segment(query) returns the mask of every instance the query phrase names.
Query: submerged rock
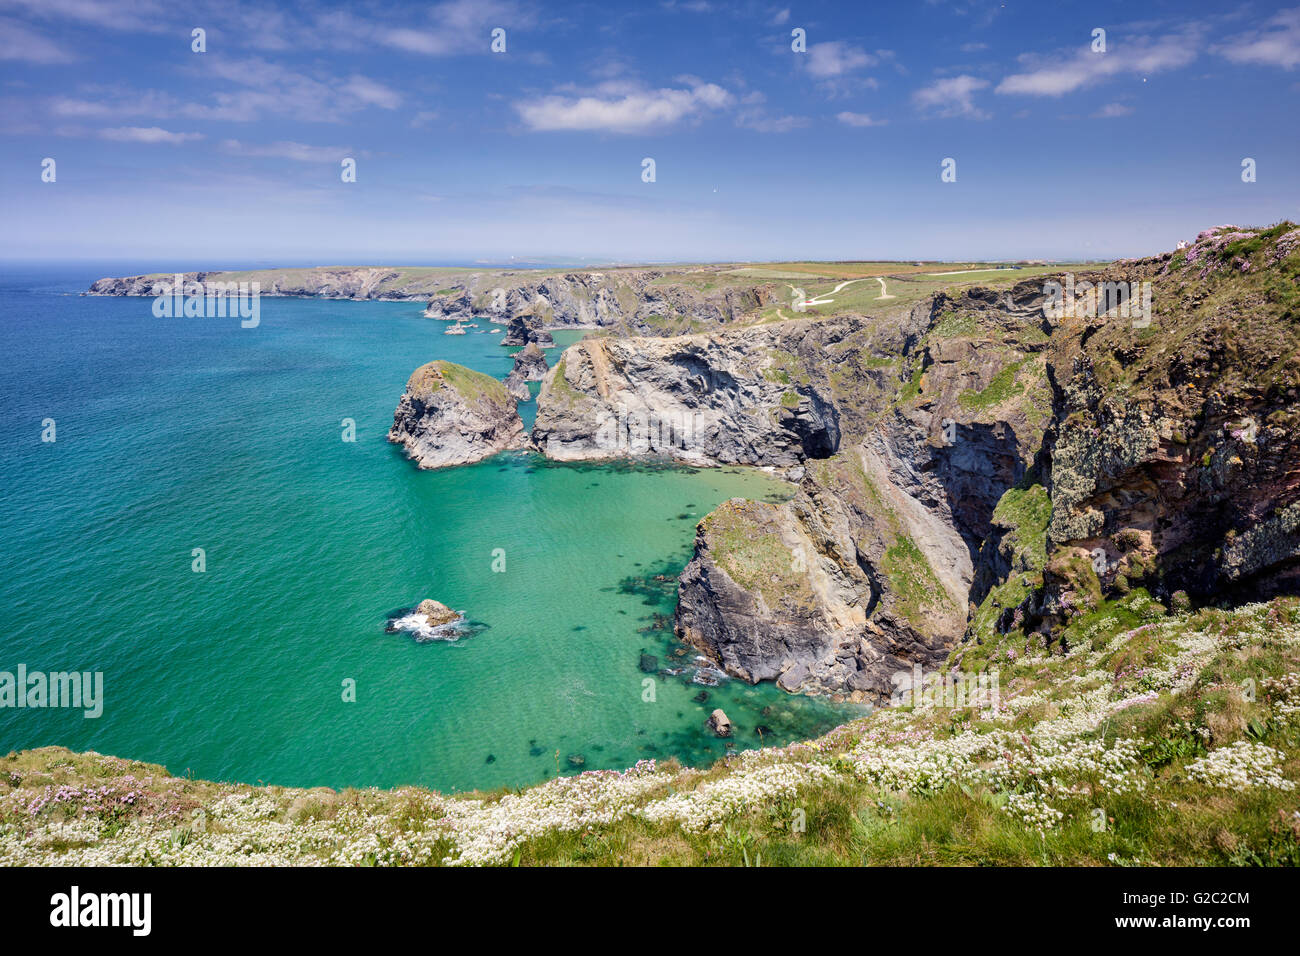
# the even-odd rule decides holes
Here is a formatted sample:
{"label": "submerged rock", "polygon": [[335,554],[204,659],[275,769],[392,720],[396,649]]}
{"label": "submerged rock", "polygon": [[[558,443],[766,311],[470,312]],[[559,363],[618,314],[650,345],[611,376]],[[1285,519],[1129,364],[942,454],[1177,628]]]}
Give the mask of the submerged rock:
{"label": "submerged rock", "polygon": [[423,365],[413,373],[395,412],[393,425],[388,434],[389,441],[403,446],[407,454],[423,468],[430,469],[475,462],[503,450],[521,448],[526,444],[525,432],[514,401],[502,383],[491,377],[456,364],[440,360]]}

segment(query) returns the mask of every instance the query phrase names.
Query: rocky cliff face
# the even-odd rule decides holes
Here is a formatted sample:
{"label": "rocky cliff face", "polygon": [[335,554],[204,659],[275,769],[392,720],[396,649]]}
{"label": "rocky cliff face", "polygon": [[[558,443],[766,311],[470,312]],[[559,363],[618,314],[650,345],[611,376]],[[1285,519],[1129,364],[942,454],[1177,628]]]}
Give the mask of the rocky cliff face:
{"label": "rocky cliff face", "polygon": [[[309,269],[192,272],[183,274],[183,281],[187,286],[194,283],[258,282],[260,295],[311,297],[365,300],[423,300],[446,282],[446,278],[430,270],[375,267],[322,267]],[[87,294],[118,296],[153,296],[155,286],[161,283],[170,286],[174,281],[173,274],[152,274],[120,278],[104,278],[93,283]]]}
{"label": "rocky cliff face", "polygon": [[529,344],[515,355],[514,364],[504,383],[507,391],[519,401],[529,401],[531,396],[526,383],[533,381],[543,381],[548,368],[544,354],[535,342]]}
{"label": "rocky cliff face", "polygon": [[[721,265],[657,269],[619,268],[598,271],[488,270],[461,272],[426,267],[321,267],[302,269],[191,272],[183,274],[183,282],[258,282],[260,295],[317,297],[368,300],[426,300],[425,316],[436,319],[463,320],[485,317],[508,328],[504,345],[517,346],[533,341],[550,346],[549,328],[603,328],[624,336],[668,336],[713,330],[750,318],[777,294],[775,285],[758,283]],[[98,279],[88,290],[88,295],[154,296],[154,286],[175,281],[172,273]]]}
{"label": "rocky cliff face", "polygon": [[735,463],[777,466],[799,483],[796,496],[784,506],[732,501],[699,524],[693,560],[682,575],[676,624],[679,634],[742,679],[874,701],[886,697],[913,663],[934,667],[963,640],[1047,630],[1106,596],[1142,584],[1161,596],[1181,589],[1196,598],[1266,595],[1300,586],[1300,448],[1296,448],[1300,232],[1285,223],[1274,230],[1211,230],[1187,250],[1075,277],[1080,282],[1152,282],[1153,323],[1102,309],[1100,317],[1075,319],[1050,314],[1042,280],[936,298],[908,313],[876,318],[843,315],[671,338],[589,339],[566,351],[544,382],[532,441],[545,455],[561,459],[658,455],[704,464]]}
{"label": "rocky cliff face", "polygon": [[1142,584],[1160,595],[1182,590],[1194,599],[1264,595],[1296,589],[1300,540],[1295,516],[1300,498],[1300,354],[1300,230],[1288,223],[1265,231],[1223,227],[1206,231],[1188,248],[1152,259],[1115,263],[1101,278],[1149,281],[1153,290],[1150,323],[1105,316],[1064,321],[1054,337],[1048,366],[1056,397],[1049,450],[1052,511],[1048,532],[1051,553],[1042,600],[1029,608],[1057,621],[1102,595]]}
{"label": "rocky cliff face", "polygon": [[746,680],[776,679],[785,689],[837,694],[865,702],[887,698],[914,663],[928,664],[943,657],[965,633],[980,546],[992,529],[994,509],[1003,492],[1025,477],[1041,446],[1051,400],[1043,372],[1043,334],[1035,317],[1016,300],[1030,291],[1018,289],[989,303],[980,298],[937,299],[908,336],[867,409],[852,409],[861,436],[825,459],[808,457],[796,497],[786,505],[733,505],[710,516],[698,527],[695,554],[682,576],[676,623],[679,635],[721,662],[727,671]]}
{"label": "rocky cliff face", "polygon": [[410,458],[429,469],[472,463],[503,450],[525,447],[527,439],[513,400],[502,383],[490,377],[449,362],[435,361],[421,367],[414,372],[397,407],[388,437],[390,442],[401,444]]}
{"label": "rocky cliff face", "polygon": [[590,337],[566,350],[544,380],[532,440],[548,457],[565,460],[652,456],[669,457],[700,464],[742,464],[787,467],[835,453],[846,438],[864,434],[892,385],[891,353],[903,349],[926,319],[905,313],[897,322],[876,322],[853,316],[752,326],[710,334],[659,338]]}
{"label": "rocky cliff face", "polygon": [[550,331],[543,326],[541,318],[533,311],[521,311],[510,316],[507,321],[506,334],[499,344],[509,347],[525,346],[531,344],[544,348],[554,347],[554,341]]}
{"label": "rocky cliff face", "polygon": [[[675,281],[693,277],[691,272],[638,269],[614,270],[557,274],[483,273],[462,278],[431,298],[424,314],[435,319],[460,319],[483,315],[505,325],[521,315],[530,327],[541,329],[571,327],[610,328],[623,335],[648,336],[675,335],[717,328],[755,312],[773,298],[773,288],[732,278],[714,289],[709,282]],[[723,275],[710,267],[693,270],[704,278]],[[523,344],[527,337],[518,332],[508,344]]]}

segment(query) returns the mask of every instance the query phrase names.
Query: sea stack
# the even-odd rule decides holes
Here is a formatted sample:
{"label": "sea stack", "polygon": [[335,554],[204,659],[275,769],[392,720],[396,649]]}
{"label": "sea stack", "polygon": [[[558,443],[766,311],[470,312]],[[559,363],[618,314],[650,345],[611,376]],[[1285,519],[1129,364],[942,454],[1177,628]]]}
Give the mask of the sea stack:
{"label": "sea stack", "polygon": [[548,368],[545,356],[536,342],[529,342],[527,346],[515,355],[515,364],[504,383],[507,391],[519,401],[529,401],[531,397],[526,383],[532,381],[542,381]]}
{"label": "sea stack", "polygon": [[476,462],[500,451],[525,447],[527,438],[513,399],[501,382],[491,377],[456,364],[440,360],[423,365],[413,373],[395,412],[394,423],[388,434],[389,441],[403,446],[407,455],[424,470]]}
{"label": "sea stack", "polygon": [[518,346],[525,346],[531,342],[543,347],[554,347],[555,344],[550,332],[544,328],[542,318],[530,310],[513,313],[508,322],[505,336],[500,344],[507,347]]}

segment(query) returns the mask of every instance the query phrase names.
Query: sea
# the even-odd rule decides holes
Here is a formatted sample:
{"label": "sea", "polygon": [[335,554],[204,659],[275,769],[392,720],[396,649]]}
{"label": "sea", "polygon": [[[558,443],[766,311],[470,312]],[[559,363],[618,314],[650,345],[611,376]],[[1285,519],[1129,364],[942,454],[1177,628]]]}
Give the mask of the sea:
{"label": "sea", "polygon": [[[444,336],[445,323],[422,317],[423,303],[262,298],[255,329],[234,318],[156,317],[150,299],[82,296],[97,277],[155,271],[148,263],[0,264],[0,672],[102,674],[102,714],[74,708],[0,706],[0,752],[54,745],[162,764],[173,774],[254,784],[344,787],[420,785],[446,792],[523,786],[557,776],[669,758],[704,767],[732,751],[811,738],[862,713],[861,708],[728,680],[671,635],[677,575],[689,559],[697,521],[729,497],[784,501],[793,489],[758,469],[684,467],[662,462],[556,464],[528,451],[505,453],[471,466],[421,472],[385,436],[410,372],[432,359],[448,359],[501,379],[513,365],[501,328],[483,319],[464,336]],[[464,613],[466,625],[456,640],[429,640],[388,626],[426,597]],[[705,721],[720,706],[735,725],[730,741],[713,736]],[[549,362],[585,333],[559,331]],[[520,406],[527,425],[536,412],[532,402]]]}

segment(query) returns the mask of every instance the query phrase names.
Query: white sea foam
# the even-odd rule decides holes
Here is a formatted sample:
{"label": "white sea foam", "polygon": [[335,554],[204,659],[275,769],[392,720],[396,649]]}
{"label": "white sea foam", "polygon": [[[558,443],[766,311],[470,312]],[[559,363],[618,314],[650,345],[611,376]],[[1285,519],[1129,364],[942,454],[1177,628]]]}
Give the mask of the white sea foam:
{"label": "white sea foam", "polygon": [[434,627],[429,624],[425,615],[413,612],[404,616],[393,619],[388,623],[391,630],[409,633],[417,642],[442,641],[455,641],[470,632],[463,615],[454,621]]}

